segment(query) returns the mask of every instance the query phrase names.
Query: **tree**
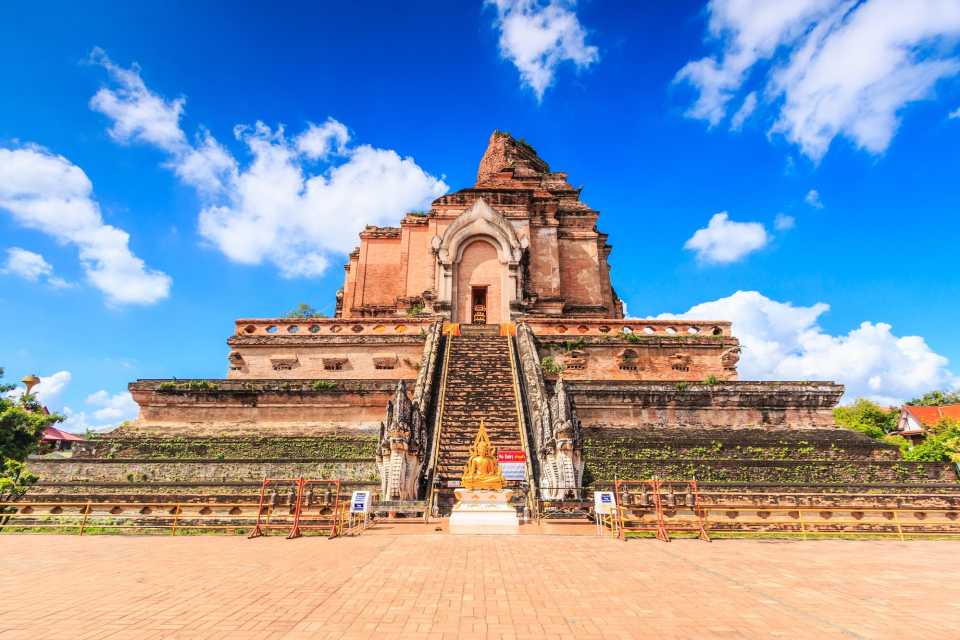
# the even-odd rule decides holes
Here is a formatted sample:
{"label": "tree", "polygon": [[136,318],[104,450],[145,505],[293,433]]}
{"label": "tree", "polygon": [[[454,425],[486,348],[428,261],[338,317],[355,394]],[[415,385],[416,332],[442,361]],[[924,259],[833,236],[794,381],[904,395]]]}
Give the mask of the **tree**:
{"label": "tree", "polygon": [[[36,478],[26,470],[23,461],[38,448],[44,429],[62,420],[62,416],[46,413],[34,396],[24,393],[18,400],[8,395],[15,386],[0,383],[0,503],[17,499]],[[0,367],[0,380],[4,370]]]}
{"label": "tree", "polygon": [[940,406],[950,404],[960,404],[960,392],[956,391],[950,392],[946,392],[938,390],[934,390],[926,393],[922,396],[912,400],[907,404],[918,406]]}
{"label": "tree", "polygon": [[899,417],[899,411],[895,409],[888,410],[869,400],[862,398],[849,405],[837,407],[833,410],[834,418],[839,425],[864,434],[872,438],[879,439],[896,429]]}
{"label": "tree", "polygon": [[321,318],[326,316],[310,305],[301,302],[294,310],[288,312],[284,317],[291,318]]}
{"label": "tree", "polygon": [[960,463],[960,421],[943,418],[935,425],[929,428],[925,440],[919,444],[911,447],[901,447],[904,459],[912,461],[941,462],[949,462]]}

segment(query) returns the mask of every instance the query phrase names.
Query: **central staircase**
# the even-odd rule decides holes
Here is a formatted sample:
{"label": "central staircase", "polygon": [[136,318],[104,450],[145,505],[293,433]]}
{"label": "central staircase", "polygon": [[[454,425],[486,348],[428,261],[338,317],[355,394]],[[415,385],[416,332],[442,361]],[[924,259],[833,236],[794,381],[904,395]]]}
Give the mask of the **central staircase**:
{"label": "central staircase", "polygon": [[485,422],[486,428],[492,443],[497,449],[523,450],[515,393],[514,375],[511,360],[509,337],[500,337],[498,325],[461,325],[461,335],[449,337],[450,342],[445,383],[439,391],[443,394],[438,453],[434,472],[435,502],[441,514],[448,513],[454,503],[453,491],[461,477],[482,418]]}

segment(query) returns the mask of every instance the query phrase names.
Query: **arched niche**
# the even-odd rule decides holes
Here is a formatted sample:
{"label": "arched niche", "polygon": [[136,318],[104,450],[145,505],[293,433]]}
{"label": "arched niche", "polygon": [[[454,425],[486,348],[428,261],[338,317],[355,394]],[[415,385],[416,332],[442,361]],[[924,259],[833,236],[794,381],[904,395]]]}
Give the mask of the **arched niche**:
{"label": "arched niche", "polygon": [[[450,310],[451,319],[458,322],[467,321],[468,313],[463,309],[464,291],[458,291],[458,282],[462,287],[464,280],[457,274],[465,255],[471,256],[470,246],[477,242],[486,243],[495,250],[500,267],[498,300],[487,299],[487,306],[496,305],[497,313],[491,315],[491,321],[510,322],[510,309],[522,288],[521,275],[519,265],[524,247],[509,221],[491,207],[483,199],[478,199],[469,209],[465,211],[444,231],[443,236],[434,238],[433,247],[439,264],[436,286],[439,301]],[[484,251],[481,247],[474,251]]]}

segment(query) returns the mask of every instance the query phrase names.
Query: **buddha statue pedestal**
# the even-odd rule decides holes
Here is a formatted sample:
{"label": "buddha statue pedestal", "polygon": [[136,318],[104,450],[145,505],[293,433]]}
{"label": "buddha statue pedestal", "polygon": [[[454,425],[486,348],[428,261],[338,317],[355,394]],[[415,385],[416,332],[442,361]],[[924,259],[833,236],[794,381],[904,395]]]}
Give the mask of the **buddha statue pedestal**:
{"label": "buddha statue pedestal", "polygon": [[513,493],[512,489],[502,489],[498,490],[457,488],[455,492],[457,502],[453,508],[449,523],[450,534],[519,534],[519,521],[516,510],[510,503]]}

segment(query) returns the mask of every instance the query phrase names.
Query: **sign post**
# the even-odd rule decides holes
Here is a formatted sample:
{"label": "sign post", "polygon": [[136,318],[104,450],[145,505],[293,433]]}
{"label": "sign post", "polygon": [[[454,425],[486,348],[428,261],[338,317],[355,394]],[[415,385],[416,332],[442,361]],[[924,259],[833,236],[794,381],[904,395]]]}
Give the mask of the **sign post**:
{"label": "sign post", "polygon": [[594,491],[594,511],[596,516],[597,536],[603,536],[605,523],[609,521],[612,533],[616,533],[617,527],[616,508],[614,493],[610,491]]}
{"label": "sign post", "polygon": [[352,530],[355,526],[359,526],[361,530],[366,527],[368,514],[370,507],[370,491],[353,491],[350,506],[350,518],[349,529]]}
{"label": "sign post", "polygon": [[512,480],[521,481],[526,480],[526,455],[524,451],[520,450],[500,450],[497,455],[500,468],[503,476],[505,480]]}

